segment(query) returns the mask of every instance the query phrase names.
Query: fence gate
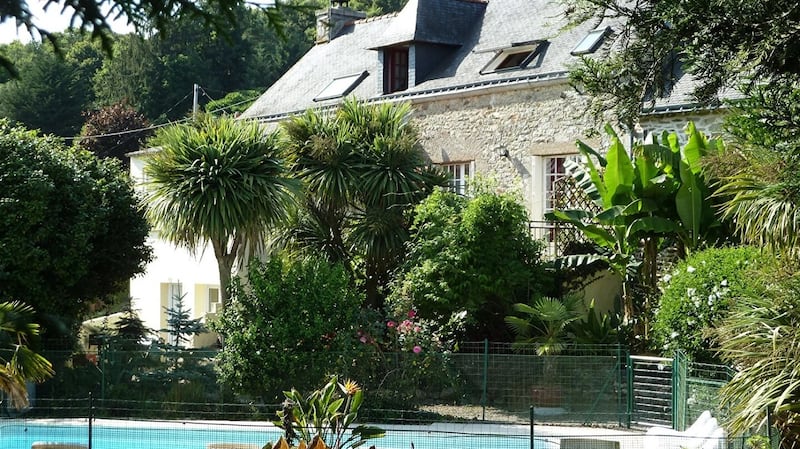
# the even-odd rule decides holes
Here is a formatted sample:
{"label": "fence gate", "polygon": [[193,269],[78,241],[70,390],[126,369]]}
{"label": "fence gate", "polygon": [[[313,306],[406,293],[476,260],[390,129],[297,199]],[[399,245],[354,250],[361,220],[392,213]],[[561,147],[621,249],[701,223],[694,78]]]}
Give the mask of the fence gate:
{"label": "fence gate", "polygon": [[642,356],[631,356],[629,365],[631,426],[635,428],[647,428],[654,425],[673,427],[673,412],[674,408],[673,399],[673,359],[669,358]]}

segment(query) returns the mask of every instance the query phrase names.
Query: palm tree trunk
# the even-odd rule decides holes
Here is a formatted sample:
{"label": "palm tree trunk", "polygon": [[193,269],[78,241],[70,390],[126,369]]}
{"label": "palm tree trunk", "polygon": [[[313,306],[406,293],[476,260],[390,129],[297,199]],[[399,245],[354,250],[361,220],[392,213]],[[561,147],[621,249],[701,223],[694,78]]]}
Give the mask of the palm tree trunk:
{"label": "palm tree trunk", "polygon": [[236,250],[238,246],[236,240],[234,243],[234,248],[229,252],[223,243],[215,241],[212,243],[217,263],[220,282],[220,298],[223,310],[227,305],[229,301],[229,289],[232,277],[233,266],[236,258]]}

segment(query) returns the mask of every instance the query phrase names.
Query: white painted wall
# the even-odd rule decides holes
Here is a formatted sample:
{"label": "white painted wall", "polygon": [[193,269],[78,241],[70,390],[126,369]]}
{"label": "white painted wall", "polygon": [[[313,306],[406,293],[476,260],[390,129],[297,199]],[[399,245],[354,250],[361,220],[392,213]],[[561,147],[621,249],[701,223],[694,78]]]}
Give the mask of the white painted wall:
{"label": "white painted wall", "polygon": [[[184,248],[176,246],[159,238],[157,232],[152,231],[147,242],[153,249],[154,260],[147,265],[145,273],[132,279],[130,283],[130,294],[133,306],[146,326],[155,330],[166,329],[166,316],[163,308],[169,304],[169,284],[181,284],[181,291],[184,295],[184,306],[191,310],[191,318],[208,318],[206,314],[218,312],[209,305],[209,295],[214,293],[212,289],[219,289],[220,282],[216,260],[210,245],[194,254]],[[145,181],[143,171],[148,155],[153,154],[153,149],[131,154],[130,175],[140,193],[144,187],[140,184]],[[212,344],[216,341],[216,336],[198,336],[194,342],[195,348]],[[162,332],[158,335],[166,340],[166,334]]]}

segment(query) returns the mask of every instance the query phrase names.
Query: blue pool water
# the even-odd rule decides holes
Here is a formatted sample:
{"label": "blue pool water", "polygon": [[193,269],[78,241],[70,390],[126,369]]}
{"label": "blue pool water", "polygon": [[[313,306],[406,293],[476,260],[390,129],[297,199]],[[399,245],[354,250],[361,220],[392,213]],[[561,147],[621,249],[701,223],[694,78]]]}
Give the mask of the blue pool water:
{"label": "blue pool water", "polygon": [[[92,427],[92,449],[211,449],[211,444],[230,443],[251,445],[260,448],[268,442],[277,440],[282,432],[269,424],[261,426],[254,425],[179,423],[137,423],[101,424],[95,423]],[[372,440],[361,448],[366,448],[373,444],[380,449],[468,449],[484,447],[496,449],[531,449],[529,435],[497,435],[454,433],[427,431],[421,426],[407,429],[391,428],[383,438]],[[88,426],[86,422],[71,424],[64,423],[4,420],[0,422],[0,449],[30,449],[34,442],[72,443],[88,446]],[[543,440],[536,440],[533,449],[557,449],[557,445]]]}

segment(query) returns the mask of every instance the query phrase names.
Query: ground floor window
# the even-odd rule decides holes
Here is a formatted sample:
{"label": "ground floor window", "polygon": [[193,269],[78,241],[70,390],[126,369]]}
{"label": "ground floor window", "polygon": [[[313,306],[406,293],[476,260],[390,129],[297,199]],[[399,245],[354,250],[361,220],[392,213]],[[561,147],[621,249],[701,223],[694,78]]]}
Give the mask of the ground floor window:
{"label": "ground floor window", "polygon": [[558,198],[557,183],[567,175],[565,167],[565,162],[569,160],[578,161],[579,155],[562,155],[558,156],[548,157],[544,158],[544,193],[544,213],[551,212],[557,205]]}
{"label": "ground floor window", "polygon": [[467,192],[468,185],[474,173],[474,161],[466,161],[468,162],[447,163],[441,164],[441,165],[449,175],[449,189],[453,192],[464,196]]}

